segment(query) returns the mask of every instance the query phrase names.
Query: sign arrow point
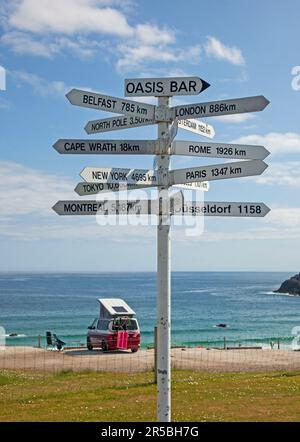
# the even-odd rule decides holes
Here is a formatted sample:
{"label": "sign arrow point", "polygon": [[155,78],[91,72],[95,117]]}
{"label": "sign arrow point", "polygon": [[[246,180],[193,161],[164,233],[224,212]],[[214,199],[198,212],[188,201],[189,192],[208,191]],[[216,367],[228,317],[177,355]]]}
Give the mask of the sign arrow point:
{"label": "sign arrow point", "polygon": [[65,94],[66,98],[70,101],[68,102],[71,102],[71,97],[75,89],[70,90],[66,95]]}
{"label": "sign arrow point", "polygon": [[56,203],[56,204],[52,206],[52,210],[54,210],[58,215],[59,213],[58,209],[59,205],[59,202]]}
{"label": "sign arrow point", "polygon": [[88,134],[89,134],[88,126],[89,128],[89,123],[87,123],[84,127],[85,132]]}
{"label": "sign arrow point", "polygon": [[271,210],[268,206],[263,203],[262,205],[265,207],[265,214],[267,215]]}
{"label": "sign arrow point", "polygon": [[84,173],[85,169],[86,168],[82,169],[79,175],[80,175],[80,177],[84,179]]}
{"label": "sign arrow point", "polygon": [[264,148],[265,150],[265,155],[264,159],[268,157],[270,155],[270,151],[268,149]]}
{"label": "sign arrow point", "polygon": [[207,88],[211,86],[209,83],[203,80],[202,81],[202,91],[200,92],[202,92],[207,89]]}
{"label": "sign arrow point", "polygon": [[61,140],[60,139],[58,140],[54,143],[52,147],[59,153],[61,153],[61,151],[59,149],[59,145]]}
{"label": "sign arrow point", "polygon": [[262,172],[260,173],[262,173],[268,168],[268,164],[267,164],[263,161],[262,160],[263,165],[262,163],[263,167]]}

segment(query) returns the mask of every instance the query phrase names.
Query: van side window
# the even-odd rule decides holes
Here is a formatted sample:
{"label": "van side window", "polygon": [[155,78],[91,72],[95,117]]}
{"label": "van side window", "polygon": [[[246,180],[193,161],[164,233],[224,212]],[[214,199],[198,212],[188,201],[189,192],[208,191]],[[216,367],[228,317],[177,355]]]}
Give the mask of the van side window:
{"label": "van side window", "polygon": [[98,319],[97,328],[99,330],[107,330],[108,328],[108,321],[106,320],[100,319],[99,321]]}

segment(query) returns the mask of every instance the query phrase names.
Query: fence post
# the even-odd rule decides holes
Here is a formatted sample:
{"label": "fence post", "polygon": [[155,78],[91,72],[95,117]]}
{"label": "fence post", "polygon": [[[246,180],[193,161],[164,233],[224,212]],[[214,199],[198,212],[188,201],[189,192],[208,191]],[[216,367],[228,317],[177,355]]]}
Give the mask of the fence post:
{"label": "fence post", "polygon": [[41,335],[38,335],[38,348],[41,348]]}
{"label": "fence post", "polygon": [[277,343],[278,351],[280,348],[280,340],[278,337]]}
{"label": "fence post", "polygon": [[227,348],[226,337],[224,337],[224,350],[228,349]]}

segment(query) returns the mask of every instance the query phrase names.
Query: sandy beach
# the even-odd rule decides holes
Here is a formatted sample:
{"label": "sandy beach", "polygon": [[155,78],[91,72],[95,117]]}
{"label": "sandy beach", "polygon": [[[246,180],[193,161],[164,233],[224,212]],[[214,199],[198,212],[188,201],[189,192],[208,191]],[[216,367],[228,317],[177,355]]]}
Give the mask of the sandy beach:
{"label": "sandy beach", "polygon": [[[0,369],[25,369],[52,372],[57,372],[70,370],[79,372],[84,371],[140,372],[154,369],[154,349],[142,350],[136,353],[126,352],[112,352],[104,353],[100,350],[88,351],[84,348],[71,349],[60,352],[29,347],[8,347],[0,352]],[[300,352],[281,350],[259,350],[249,349],[223,350],[199,348],[173,348],[172,353],[172,367],[176,369],[184,369],[223,372],[262,371],[291,370],[300,370]]]}

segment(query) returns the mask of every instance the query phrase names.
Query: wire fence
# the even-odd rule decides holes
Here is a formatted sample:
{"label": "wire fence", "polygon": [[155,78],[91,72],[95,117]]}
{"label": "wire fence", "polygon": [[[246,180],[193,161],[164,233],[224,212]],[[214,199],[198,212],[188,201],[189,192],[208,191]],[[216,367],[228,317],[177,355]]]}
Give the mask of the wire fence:
{"label": "wire fence", "polygon": [[[155,354],[154,347],[143,348],[133,354],[130,350],[122,351],[103,351],[99,349],[88,350],[85,346],[67,347],[59,351],[54,347],[47,348],[41,345],[40,347],[26,346],[5,346],[0,351],[0,370],[35,370],[41,372],[56,372],[71,371],[78,372],[89,371],[132,372],[155,371]],[[300,370],[300,351],[285,348],[280,339],[275,340],[264,346],[250,344],[247,340],[232,344],[224,338],[223,344],[218,347],[204,339],[202,345],[192,346],[187,346],[172,344],[171,357],[171,364],[173,369],[193,370],[217,372],[243,372],[289,370]]]}

